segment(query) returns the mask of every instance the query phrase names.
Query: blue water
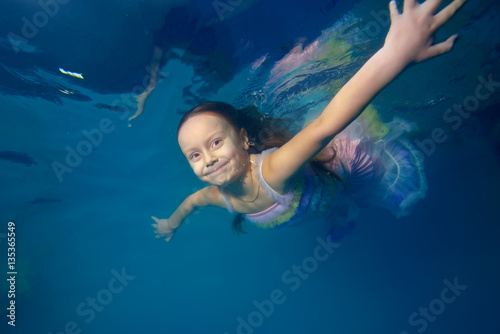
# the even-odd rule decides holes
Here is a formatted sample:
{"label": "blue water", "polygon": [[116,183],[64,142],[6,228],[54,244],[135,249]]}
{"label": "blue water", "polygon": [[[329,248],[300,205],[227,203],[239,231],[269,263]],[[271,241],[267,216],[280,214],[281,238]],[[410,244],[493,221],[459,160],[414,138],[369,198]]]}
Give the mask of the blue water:
{"label": "blue water", "polygon": [[[292,4],[285,0],[199,1],[5,1],[0,4],[0,224],[2,333],[328,333],[500,333],[500,226],[499,165],[500,161],[499,72],[499,2],[471,0],[435,37],[440,40],[457,31],[461,37],[452,53],[408,69],[372,102],[384,122],[398,115],[415,127],[407,138],[418,146],[424,159],[429,189],[410,216],[398,219],[382,209],[367,209],[357,218],[355,230],[329,247],[324,222],[317,221],[278,231],[259,230],[247,225],[248,234],[238,236],[230,230],[231,214],[218,209],[204,209],[191,216],[170,243],[155,239],[150,216],[168,217],[184,197],[203,186],[194,176],[177,147],[175,131],[182,112],[202,101],[217,99],[243,106],[254,102],[263,112],[292,118],[300,125],[316,115],[362,63],[382,45],[388,27],[384,17],[387,1],[341,1],[314,0]],[[140,116],[128,122],[138,106],[134,97],[146,89],[155,46],[162,50],[160,77]],[[15,298],[8,297],[7,237],[9,220],[15,222]],[[289,63],[286,59],[317,41],[316,56]],[[444,118],[454,103],[474,110],[465,116]],[[15,300],[15,327],[8,325],[10,301]],[[62,73],[59,69],[80,74],[83,79]]]}

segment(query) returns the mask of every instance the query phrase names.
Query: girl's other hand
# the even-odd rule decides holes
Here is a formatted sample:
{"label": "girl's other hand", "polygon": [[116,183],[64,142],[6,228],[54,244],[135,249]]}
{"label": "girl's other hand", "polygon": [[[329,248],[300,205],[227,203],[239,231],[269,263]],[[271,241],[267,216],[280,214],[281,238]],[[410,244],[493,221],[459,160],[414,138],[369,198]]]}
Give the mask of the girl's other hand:
{"label": "girl's other hand", "polygon": [[404,0],[403,14],[399,12],[396,2],[392,0],[390,4],[391,25],[383,47],[397,53],[405,63],[420,62],[425,60],[450,51],[453,45],[457,35],[452,36],[442,43],[434,44],[433,35],[439,27],[443,25],[467,0],[455,0],[435,15],[434,14],[443,0],[428,0],[420,4],[415,0]]}
{"label": "girl's other hand", "polygon": [[168,243],[171,240],[175,233],[175,229],[170,227],[169,222],[168,224],[168,219],[157,219],[159,218],[152,216],[154,217],[150,217],[157,223],[151,225],[156,229],[154,232],[156,235],[157,233],[156,238],[161,238],[165,237],[165,239]]}

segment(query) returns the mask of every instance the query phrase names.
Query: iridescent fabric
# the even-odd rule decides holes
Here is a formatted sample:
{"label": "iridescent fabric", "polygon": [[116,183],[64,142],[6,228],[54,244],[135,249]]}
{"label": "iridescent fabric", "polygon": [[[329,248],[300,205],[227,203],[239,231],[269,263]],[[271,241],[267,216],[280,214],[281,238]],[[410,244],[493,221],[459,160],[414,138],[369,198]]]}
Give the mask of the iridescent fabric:
{"label": "iridescent fabric", "polygon": [[[275,148],[262,152],[255,161],[255,176],[263,190],[276,202],[273,206],[259,213],[245,215],[246,219],[261,228],[282,228],[302,221],[316,218],[325,215],[335,220],[341,226],[356,218],[359,207],[372,206],[380,206],[388,209],[398,217],[409,214],[414,204],[425,195],[427,188],[421,157],[417,151],[402,135],[410,130],[410,126],[402,120],[396,120],[386,125],[388,130],[382,138],[374,139],[363,120],[357,120],[338,135],[325,148],[323,153],[333,158],[322,164],[327,170],[336,173],[343,181],[337,181],[326,175],[318,174],[307,164],[302,173],[296,177],[294,187],[282,195],[273,190],[262,177],[262,162],[267,154],[275,150]],[[223,194],[229,210],[233,211],[231,206]]]}

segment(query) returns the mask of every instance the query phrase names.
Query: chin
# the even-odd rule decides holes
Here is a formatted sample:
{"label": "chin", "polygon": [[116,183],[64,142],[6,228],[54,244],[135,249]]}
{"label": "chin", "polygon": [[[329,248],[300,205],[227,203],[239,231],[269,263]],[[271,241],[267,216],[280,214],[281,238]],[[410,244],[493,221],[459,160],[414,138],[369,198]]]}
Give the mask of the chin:
{"label": "chin", "polygon": [[232,183],[233,182],[227,181],[217,181],[212,180],[208,181],[204,181],[207,183],[211,185],[222,187],[224,187]]}
{"label": "chin", "polygon": [[231,178],[232,177],[225,176],[225,177],[219,180],[210,178],[202,181],[211,185],[223,187],[227,186],[235,182],[235,179]]}

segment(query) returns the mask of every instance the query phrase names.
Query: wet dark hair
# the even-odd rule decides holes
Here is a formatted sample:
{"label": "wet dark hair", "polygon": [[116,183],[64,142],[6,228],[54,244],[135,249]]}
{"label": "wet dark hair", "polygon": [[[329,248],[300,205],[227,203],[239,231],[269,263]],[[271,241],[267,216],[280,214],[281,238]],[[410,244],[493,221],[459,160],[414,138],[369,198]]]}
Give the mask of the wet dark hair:
{"label": "wet dark hair", "polygon": [[238,131],[243,128],[247,131],[249,141],[254,144],[249,148],[248,152],[252,154],[257,154],[268,148],[279,147],[283,145],[291,139],[293,135],[289,129],[294,129],[295,125],[290,120],[284,119],[274,118],[261,114],[255,106],[251,105],[241,109],[238,109],[230,104],[223,102],[207,102],[199,105],[184,114],[179,123],[177,131],[177,136],[181,127],[187,120],[196,115],[210,112],[221,116],[233,126]]}
{"label": "wet dark hair", "polygon": [[[298,128],[293,122],[287,119],[275,118],[262,114],[255,106],[251,105],[241,109],[238,109],[230,104],[223,102],[212,101],[203,103],[193,108],[184,114],[179,123],[177,131],[177,136],[183,124],[192,117],[199,114],[208,113],[218,114],[231,124],[238,131],[244,128],[247,132],[249,140],[252,144],[248,149],[248,153],[253,154],[258,154],[269,148],[278,147],[282,146],[291,139]],[[319,155],[312,159],[310,163],[315,172],[325,175],[333,179],[342,181],[338,175],[326,169],[323,165],[324,162],[335,157],[336,152],[334,152],[326,160]],[[242,214],[238,214],[235,218],[232,225],[234,230],[238,233],[246,233],[243,229],[242,224],[244,219]]]}

